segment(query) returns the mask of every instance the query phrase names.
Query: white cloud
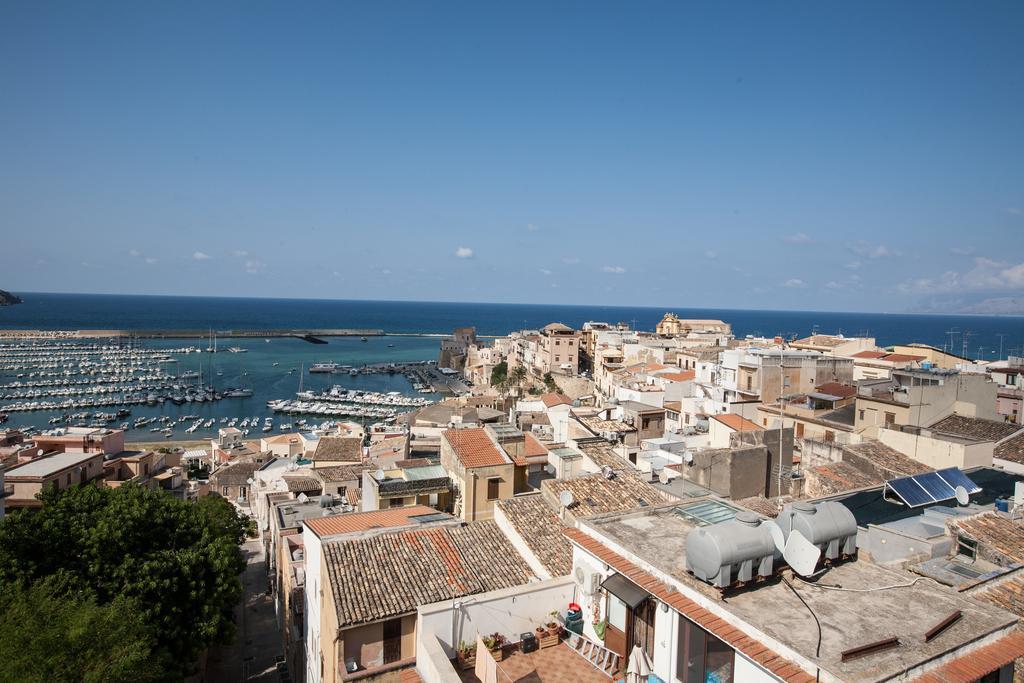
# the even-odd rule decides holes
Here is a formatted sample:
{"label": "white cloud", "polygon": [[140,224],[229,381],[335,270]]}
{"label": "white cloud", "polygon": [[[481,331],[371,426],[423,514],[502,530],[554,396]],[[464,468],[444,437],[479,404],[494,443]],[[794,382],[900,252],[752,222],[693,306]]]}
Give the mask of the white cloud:
{"label": "white cloud", "polygon": [[473,258],[474,254],[474,250],[468,247],[460,246],[455,250],[455,256],[462,259],[468,259]]}
{"label": "white cloud", "polygon": [[845,264],[844,267],[851,270],[855,270],[860,268],[862,264],[860,260],[854,260]]}
{"label": "white cloud", "polygon": [[233,256],[239,258],[243,258],[248,256],[248,252],[245,250],[237,250],[232,252]]}
{"label": "white cloud", "polygon": [[1005,210],[1010,214],[1016,216],[1024,216],[1024,208],[1016,207],[1009,207]]}
{"label": "white cloud", "polygon": [[212,257],[206,253],[199,251],[195,251],[191,257],[195,260],[210,260]]}
{"label": "white cloud", "polygon": [[902,253],[883,244],[873,244],[862,241],[849,245],[850,251],[863,258],[875,259],[899,256]]}
{"label": "white cloud", "polygon": [[539,227],[536,225],[531,223],[526,225],[526,230],[529,232],[535,232],[539,230]]}
{"label": "white cloud", "polygon": [[806,233],[800,232],[794,234],[783,236],[783,241],[793,244],[806,244],[812,242],[812,240]]}
{"label": "white cloud", "polygon": [[540,271],[543,275],[548,276],[552,275],[553,273],[554,272],[549,269],[542,268]]}
{"label": "white cloud", "polygon": [[949,253],[954,255],[965,256],[973,254],[974,249],[970,247],[953,247],[949,249]]}
{"label": "white cloud", "polygon": [[802,288],[806,286],[803,280],[796,278],[792,278],[783,282],[781,286],[788,288]]}
{"label": "white cloud", "polygon": [[709,250],[705,251],[704,255],[706,259],[712,260],[717,259],[718,255],[717,251]]}
{"label": "white cloud", "polygon": [[562,257],[562,262],[568,265],[575,265],[580,263],[581,259],[577,257],[573,256]]}
{"label": "white cloud", "polygon": [[972,268],[964,272],[949,270],[937,276],[910,279],[898,285],[898,290],[904,293],[919,294],[956,293],[975,291],[999,291],[1024,289],[1024,262],[1012,264],[983,257],[974,257]]}
{"label": "white cloud", "polygon": [[388,275],[392,274],[392,273],[391,269],[385,268],[380,270],[380,273],[384,275]]}
{"label": "white cloud", "polygon": [[624,274],[627,272],[625,267],[619,266],[612,266],[606,265],[601,268],[602,271],[606,273],[617,274]]}
{"label": "white cloud", "polygon": [[157,263],[158,259],[154,257],[147,257],[144,259],[146,263],[151,265]]}
{"label": "white cloud", "polygon": [[128,252],[129,256],[130,256],[134,258],[138,258],[142,256],[142,254],[139,250],[135,249],[132,249]]}
{"label": "white cloud", "polygon": [[248,274],[259,274],[265,272],[266,268],[266,264],[256,259],[248,259],[245,264],[245,269]]}
{"label": "white cloud", "polygon": [[842,289],[845,286],[840,283],[835,281],[830,281],[825,283],[824,287],[827,289],[834,290]]}

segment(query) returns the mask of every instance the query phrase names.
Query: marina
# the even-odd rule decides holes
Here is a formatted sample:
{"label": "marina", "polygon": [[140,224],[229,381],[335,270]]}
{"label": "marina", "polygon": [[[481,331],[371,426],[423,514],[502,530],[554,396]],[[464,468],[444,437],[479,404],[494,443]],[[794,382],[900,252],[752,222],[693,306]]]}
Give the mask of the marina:
{"label": "marina", "polygon": [[[201,345],[184,345],[169,339],[80,339],[14,340],[0,344],[0,418],[5,427],[40,432],[74,426],[122,428],[131,442],[159,438],[208,438],[224,427],[237,427],[249,438],[285,431],[326,426],[333,420],[354,420],[368,423],[392,420],[402,413],[429,404],[439,397],[430,381],[435,364],[436,340],[417,338],[393,339],[350,337],[338,341],[325,361],[324,348],[291,338],[257,339],[221,344],[209,333]],[[330,363],[343,370],[330,373],[309,372],[316,363]]]}

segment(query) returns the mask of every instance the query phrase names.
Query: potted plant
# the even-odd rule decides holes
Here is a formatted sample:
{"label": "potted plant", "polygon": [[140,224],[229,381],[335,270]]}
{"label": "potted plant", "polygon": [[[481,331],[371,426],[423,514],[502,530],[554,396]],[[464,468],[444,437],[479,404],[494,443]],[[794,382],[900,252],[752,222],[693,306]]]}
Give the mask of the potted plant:
{"label": "potted plant", "polygon": [[558,614],[559,614],[557,610],[552,610],[549,614],[552,620],[547,623],[547,633],[550,635],[557,635],[561,633],[561,626],[557,622]]}
{"label": "potted plant", "polygon": [[467,670],[473,668],[475,665],[475,649],[470,643],[460,642],[457,651],[457,660],[461,670]]}
{"label": "potted plant", "polygon": [[483,636],[483,640],[485,645],[496,661],[502,661],[504,658],[504,647],[507,642],[505,638],[502,634],[496,632],[487,636]]}

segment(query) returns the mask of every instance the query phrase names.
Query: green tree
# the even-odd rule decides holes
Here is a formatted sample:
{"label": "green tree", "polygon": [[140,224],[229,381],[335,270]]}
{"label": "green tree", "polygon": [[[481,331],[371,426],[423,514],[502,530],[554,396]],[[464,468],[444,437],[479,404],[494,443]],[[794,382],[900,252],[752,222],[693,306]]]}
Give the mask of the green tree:
{"label": "green tree", "polygon": [[492,370],[490,381],[492,386],[497,386],[502,384],[506,381],[508,372],[508,365],[506,361],[501,361],[500,363],[496,364]]}
{"label": "green tree", "polygon": [[51,577],[28,588],[15,584],[6,584],[0,596],[0,683],[52,683],[73,682],[90,683],[151,682],[171,680],[167,673],[169,667],[162,665],[155,653],[157,637],[133,602],[121,597],[106,605],[99,605],[88,592],[75,592],[59,577]]}
{"label": "green tree", "polygon": [[513,386],[520,387],[527,377],[526,369],[522,366],[518,366],[513,368],[509,374],[509,380]]}
{"label": "green tree", "polygon": [[16,512],[0,522],[0,585],[18,583],[25,586],[59,574],[72,590],[92,594],[99,605],[112,605],[119,597],[133,601],[146,621],[160,634],[159,654],[183,667],[192,662],[207,645],[229,642],[235,631],[230,614],[243,592],[240,576],[246,565],[238,546],[250,527],[226,501],[216,497],[196,503],[179,500],[164,493],[129,484],[113,489],[85,486],[61,492],[47,491],[41,494],[42,509]]}

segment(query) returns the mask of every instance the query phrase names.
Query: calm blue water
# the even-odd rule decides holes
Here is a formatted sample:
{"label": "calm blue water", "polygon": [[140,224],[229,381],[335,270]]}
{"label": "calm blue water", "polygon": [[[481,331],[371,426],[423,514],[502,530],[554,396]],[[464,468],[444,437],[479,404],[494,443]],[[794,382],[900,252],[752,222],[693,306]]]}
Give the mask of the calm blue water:
{"label": "calm blue water", "polygon": [[[18,293],[26,303],[0,309],[0,328],[79,329],[139,329],[346,328],[378,328],[393,333],[447,334],[456,326],[475,325],[480,335],[501,335],[515,329],[537,328],[555,320],[576,327],[589,320],[612,322],[625,321],[640,329],[652,329],[665,312],[663,308],[586,306],[277,299]],[[678,308],[673,310],[682,317],[719,318],[732,324],[736,335],[807,335],[816,326],[820,331],[853,335],[868,333],[882,345],[915,341],[941,346],[949,341],[948,329],[970,330],[969,353],[975,357],[996,358],[1000,343],[999,334],[1004,334],[1003,356],[1024,344],[1024,317],[951,316]],[[956,349],[961,349],[962,337],[956,336]]]}

